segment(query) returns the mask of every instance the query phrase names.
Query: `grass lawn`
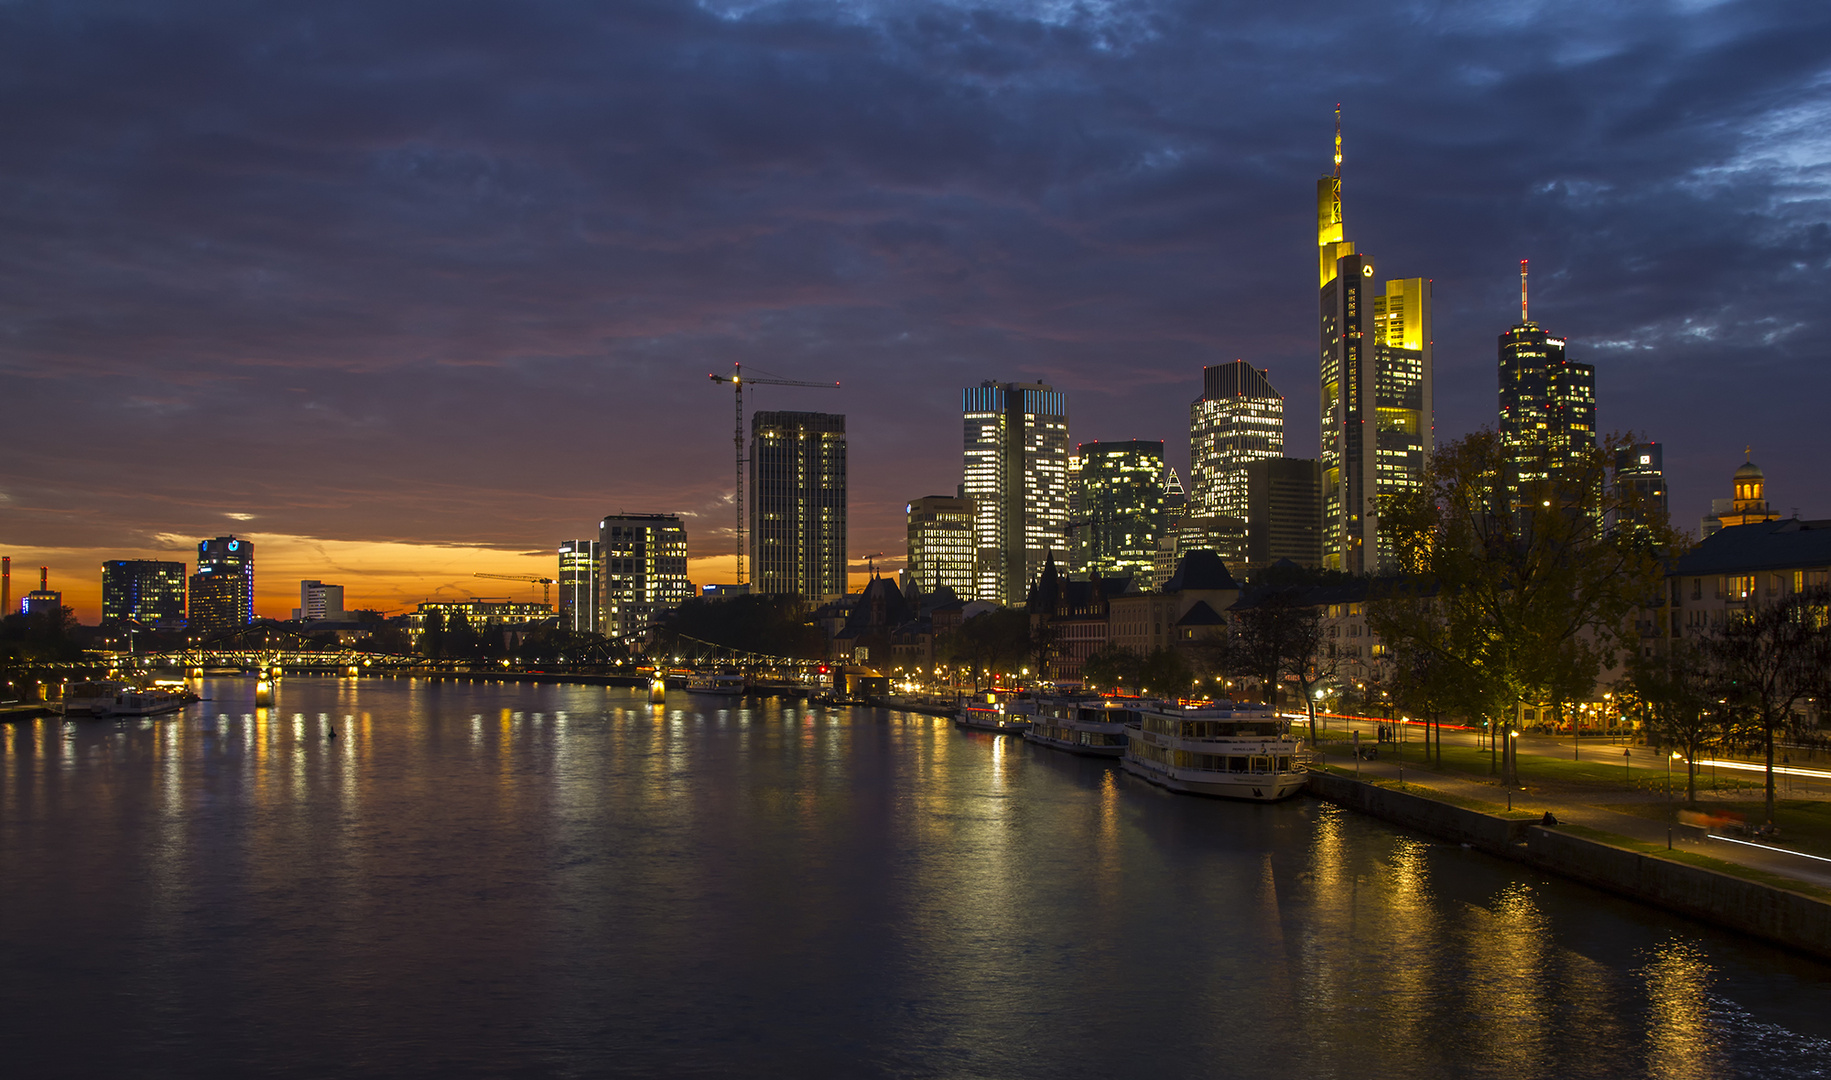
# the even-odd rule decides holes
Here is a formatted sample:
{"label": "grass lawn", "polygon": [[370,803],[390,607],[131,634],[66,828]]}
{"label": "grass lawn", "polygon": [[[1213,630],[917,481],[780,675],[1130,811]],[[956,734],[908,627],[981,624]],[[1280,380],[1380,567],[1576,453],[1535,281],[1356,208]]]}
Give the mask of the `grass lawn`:
{"label": "grass lawn", "polygon": [[[1758,841],[1831,858],[1831,802],[1816,800],[1776,800],[1776,823],[1780,830],[1780,842],[1765,840]],[[1765,820],[1764,801],[1726,801],[1710,800],[1700,802],[1700,808],[1707,812],[1729,812],[1739,814],[1753,826]],[[1667,820],[1675,804],[1642,804],[1609,805],[1612,810],[1642,817]]]}

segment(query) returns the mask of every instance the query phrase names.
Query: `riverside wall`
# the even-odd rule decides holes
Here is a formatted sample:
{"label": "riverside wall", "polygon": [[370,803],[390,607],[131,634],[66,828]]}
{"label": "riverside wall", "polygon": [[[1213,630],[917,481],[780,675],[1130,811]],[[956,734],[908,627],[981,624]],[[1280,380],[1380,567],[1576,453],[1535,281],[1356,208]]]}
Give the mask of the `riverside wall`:
{"label": "riverside wall", "polygon": [[1444,839],[1454,841],[1592,886],[1831,961],[1831,904],[1798,892],[1541,827],[1531,820],[1505,818],[1341,776],[1312,772],[1307,790],[1318,798]]}

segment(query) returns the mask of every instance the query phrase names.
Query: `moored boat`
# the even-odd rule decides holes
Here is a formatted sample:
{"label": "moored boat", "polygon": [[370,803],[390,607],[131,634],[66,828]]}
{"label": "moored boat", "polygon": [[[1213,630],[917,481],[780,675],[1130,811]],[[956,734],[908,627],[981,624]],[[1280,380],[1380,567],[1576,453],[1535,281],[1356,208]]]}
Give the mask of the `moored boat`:
{"label": "moored boat", "polygon": [[1188,707],[1167,704],[1139,710],[1137,720],[1126,725],[1127,744],[1121,761],[1126,771],[1173,791],[1256,801],[1274,801],[1291,796],[1303,787],[1308,773],[1297,760],[1298,743],[1291,737],[1289,723],[1271,708],[1221,701]]}
{"label": "moored boat", "polygon": [[1029,728],[1035,718],[1037,705],[1035,701],[1012,698],[1002,698],[996,694],[987,694],[985,701],[965,701],[955,717],[955,727],[1004,734],[1020,734]]}
{"label": "moored boat", "polygon": [[185,697],[159,686],[142,688],[118,681],[97,681],[71,684],[65,691],[64,715],[87,715],[97,717],[141,717],[176,712],[186,704]]}
{"label": "moored boat", "polygon": [[1139,708],[1153,704],[1140,699],[1120,700],[1087,697],[1046,700],[1039,703],[1037,714],[1024,734],[1025,741],[1079,755],[1116,759],[1123,755],[1126,744],[1125,724],[1138,720]]}
{"label": "moored boat", "polygon": [[738,696],[744,693],[746,686],[743,675],[729,671],[695,673],[687,679],[686,690],[690,693],[719,696]]}

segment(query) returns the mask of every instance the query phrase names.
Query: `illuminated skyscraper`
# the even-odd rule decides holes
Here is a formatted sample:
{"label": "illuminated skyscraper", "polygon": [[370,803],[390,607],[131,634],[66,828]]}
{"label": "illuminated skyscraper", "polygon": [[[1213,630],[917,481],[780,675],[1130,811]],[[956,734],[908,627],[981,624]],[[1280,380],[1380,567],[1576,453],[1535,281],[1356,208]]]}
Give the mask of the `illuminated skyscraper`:
{"label": "illuminated skyscraper", "polygon": [[251,543],[231,535],[200,542],[196,573],[191,576],[189,628],[205,632],[239,627],[253,622],[253,552]]}
{"label": "illuminated skyscraper", "polygon": [[1025,602],[1030,584],[1038,579],[1051,553],[1066,551],[1068,511],[1068,414],[1064,394],[1045,384],[1000,383],[989,381],[963,391],[965,461],[963,493],[974,500],[976,517],[976,556],[974,598],[1011,606]]}
{"label": "illuminated skyscraper", "polygon": [[810,412],[764,411],[752,415],[751,469],[752,587],[758,594],[799,595],[813,601],[847,592],[847,450],[844,415]]}
{"label": "illuminated skyscraper", "polygon": [[1320,294],[1322,539],[1324,567],[1358,574],[1376,572],[1390,560],[1379,544],[1380,498],[1420,486],[1431,449],[1434,427],[1432,397],[1431,281],[1419,278],[1388,280],[1379,288],[1373,259],[1345,239],[1341,192],[1341,139],[1338,109],[1334,174],[1318,180],[1318,235],[1321,282]]}
{"label": "illuminated skyscraper", "polygon": [[929,495],[907,504],[908,570],[923,593],[933,593],[944,587],[951,589],[959,599],[972,596],[975,555],[974,508],[970,498]]}
{"label": "illuminated skyscraper", "polygon": [[186,618],[186,563],[146,560],[110,560],[102,563],[102,622],[107,623],[133,621],[145,626],[167,629],[183,628]]}
{"label": "illuminated skyscraper", "polygon": [[1623,507],[1612,524],[1613,528],[1644,528],[1654,523],[1665,523],[1668,519],[1668,500],[1662,465],[1663,451],[1661,445],[1655,442],[1635,444],[1616,450],[1614,485],[1622,497]]}
{"label": "illuminated skyscraper", "polygon": [[1529,318],[1527,300],[1527,262],[1521,261],[1521,322],[1499,336],[1499,430],[1514,469],[1508,485],[1516,500],[1519,486],[1543,481],[1562,466],[1580,465],[1596,444],[1594,367],[1568,360],[1565,339],[1550,336]]}
{"label": "illuminated skyscraper", "polygon": [[599,633],[600,629],[598,616],[600,551],[599,541],[580,539],[563,541],[558,548],[559,624],[561,628],[580,633]]}
{"label": "illuminated skyscraper", "polygon": [[1247,517],[1246,465],[1251,461],[1283,457],[1284,424],[1283,399],[1269,383],[1268,373],[1237,359],[1231,363],[1203,368],[1204,394],[1190,405],[1192,485],[1194,489],[1192,514]]}
{"label": "illuminated skyscraper", "polygon": [[692,596],[692,586],[687,576],[687,536],[678,515],[609,515],[600,522],[599,620],[604,635],[618,637],[639,633],[660,613],[678,606]]}
{"label": "illuminated skyscraper", "polygon": [[1127,441],[1082,444],[1077,451],[1081,464],[1081,518],[1075,523],[1086,540],[1086,561],[1083,569],[1096,577],[1107,578],[1132,575],[1142,584],[1151,578],[1158,537],[1165,526],[1163,442]]}

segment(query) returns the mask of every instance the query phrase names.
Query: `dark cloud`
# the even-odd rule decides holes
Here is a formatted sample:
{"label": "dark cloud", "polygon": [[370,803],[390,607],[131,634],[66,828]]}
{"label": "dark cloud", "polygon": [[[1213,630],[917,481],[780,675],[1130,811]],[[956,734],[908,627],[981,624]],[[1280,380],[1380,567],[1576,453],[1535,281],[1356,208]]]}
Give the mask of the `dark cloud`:
{"label": "dark cloud", "polygon": [[796,377],[844,380],[843,392],[760,389],[757,404],[844,410],[853,446],[855,548],[900,551],[902,503],[959,480],[958,387],[987,378],[1045,378],[1070,391],[1075,438],[1162,438],[1186,460],[1187,410],[1203,364],[1241,356],[1269,369],[1290,403],[1290,453],[1316,445],[1312,182],[1327,164],[1331,108],[1346,106],[1348,231],[1391,274],[1435,279],[1439,435],[1493,423],[1495,336],[1514,319],[1517,259],[1533,259],[1535,316],[1598,366],[1603,427],[1642,429],[1667,444],[1676,519],[1693,522],[1753,442],[1779,506],[1831,516],[1822,425],[1831,233],[1831,15],[1821,3],[1279,5],[1186,3],[534,4],[442,2],[397,4],[15,3],[0,10],[0,374],[5,380],[7,542],[104,548],[137,533],[213,533],[227,513],[256,513],[263,529],[306,536],[488,544],[515,552],[585,532],[606,509],[681,509],[701,515],[695,551],[716,550],[728,497],[730,398],[704,376],[737,360]]}

